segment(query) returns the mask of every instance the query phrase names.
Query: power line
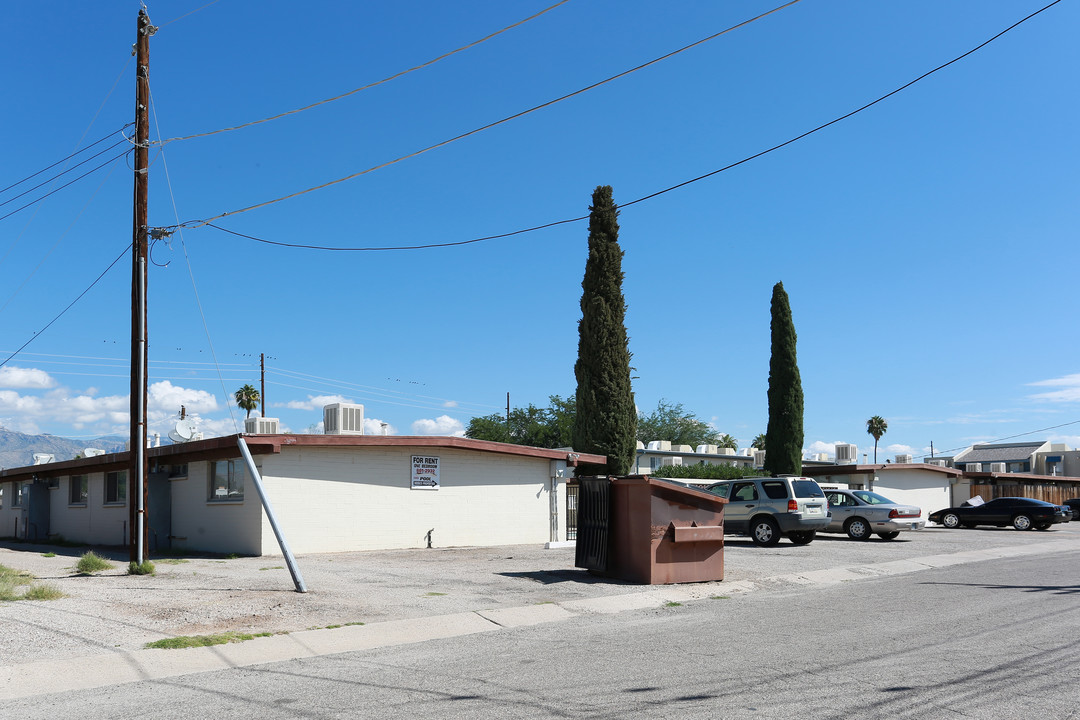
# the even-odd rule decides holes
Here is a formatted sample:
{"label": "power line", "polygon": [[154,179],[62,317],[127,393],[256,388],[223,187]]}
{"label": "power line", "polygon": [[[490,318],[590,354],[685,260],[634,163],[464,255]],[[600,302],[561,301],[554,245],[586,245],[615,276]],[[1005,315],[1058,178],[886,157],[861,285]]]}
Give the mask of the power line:
{"label": "power line", "polygon": [[[1076,420],[1048,427],[1017,434],[996,439],[981,443],[974,443],[971,445],[978,445],[999,443],[1008,440],[1023,437],[1030,435],[1073,425],[1080,424],[1080,420]],[[947,454],[966,449],[971,446],[964,446],[955,448],[937,451],[935,452]],[[928,455],[923,455],[922,458],[931,457]]]}
{"label": "power line", "polygon": [[[85,152],[113,136],[117,132],[122,132],[134,123],[129,123],[116,131],[112,132],[91,144],[48,166],[4,188],[0,189],[1,194],[23,183],[28,181],[41,174]],[[71,168],[78,167],[77,165]]]}
{"label": "power line", "polygon": [[[785,147],[853,116],[897,94],[935,73],[976,52],[1021,24],[1062,1],[1055,0],[1049,4],[1020,20],[968,51],[928,71],[899,87],[856,109],[787,140],[728,165],[619,205],[619,209],[623,209],[722,173]],[[208,226],[230,234],[266,244],[290,248],[347,252],[390,251],[418,250],[457,246],[504,238],[536,231],[564,224],[579,222],[588,219],[587,215],[551,222],[518,230],[461,241],[402,246],[362,247],[338,247],[279,242],[241,233],[216,225],[212,221],[230,214],[226,213],[205,221],[194,221],[194,227]],[[310,190],[230,213],[235,214],[260,207],[304,193]],[[775,12],[785,6],[769,12]]]}
{"label": "power line", "polygon": [[347,176],[277,198],[201,220],[188,221],[177,226],[168,226],[168,229],[179,227],[195,228],[204,226],[222,218],[247,212],[291,199],[345,182],[447,145],[553,105],[581,94],[643,69],[761,19],[797,3],[802,0],[791,0],[785,4],[738,24],[630,69],[570,93],[427,147]]}
{"label": "power line", "polygon": [[129,150],[125,151],[112,157],[101,164],[68,182],[56,188],[20,207],[0,217],[0,221],[8,218],[27,208],[32,206],[58,192],[114,162],[125,155]]}
{"label": "power line", "polygon": [[21,346],[0,363],[0,368],[3,367],[20,352],[49,328],[95,286],[126,254],[131,245],[129,244],[125,248],[99,276],[70,303],[58,314]]}
{"label": "power line", "polygon": [[410,73],[430,66],[453,55],[476,46],[538,17],[564,4],[570,0],[560,0],[560,1],[526,18],[501,29],[484,37],[453,50],[421,64],[396,73],[390,76],[344,93],[315,103],[266,118],[245,123],[235,126],[207,132],[186,136],[167,139],[158,143],[163,145],[169,143],[214,135],[241,129],[282,118],[321,106],[350,96],[386,83]]}

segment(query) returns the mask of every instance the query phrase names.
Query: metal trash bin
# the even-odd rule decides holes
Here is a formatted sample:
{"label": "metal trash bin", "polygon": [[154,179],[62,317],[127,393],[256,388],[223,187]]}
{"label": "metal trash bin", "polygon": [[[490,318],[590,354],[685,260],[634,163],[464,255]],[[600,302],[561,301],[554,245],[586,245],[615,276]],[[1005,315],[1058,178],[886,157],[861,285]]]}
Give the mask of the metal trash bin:
{"label": "metal trash bin", "polygon": [[[723,579],[723,511],[726,500],[715,495],[646,476],[631,476],[615,478],[582,478],[576,565],[610,576],[638,583],[653,584],[717,581]],[[590,515],[591,525],[583,538],[581,515]]]}

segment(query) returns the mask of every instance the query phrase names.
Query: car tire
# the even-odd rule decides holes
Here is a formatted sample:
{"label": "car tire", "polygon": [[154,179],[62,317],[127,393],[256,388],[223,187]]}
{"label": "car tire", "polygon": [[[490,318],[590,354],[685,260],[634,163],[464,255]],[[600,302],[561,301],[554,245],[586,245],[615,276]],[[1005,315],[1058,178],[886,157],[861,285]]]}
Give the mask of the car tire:
{"label": "car tire", "polygon": [[816,536],[816,531],[801,531],[792,533],[788,536],[794,544],[800,545],[804,545],[808,544],[814,540]]}
{"label": "car tire", "polygon": [[878,533],[879,537],[883,540],[890,541],[894,539],[899,536],[899,531],[891,531],[893,532]]}
{"label": "car tire", "polygon": [[1041,531],[1045,531],[1050,529],[1051,525],[1049,524],[1041,523],[1043,524],[1037,524],[1034,529]]}
{"label": "car tire", "polygon": [[1017,514],[1012,520],[1013,527],[1018,530],[1031,530],[1033,526],[1031,519],[1028,515],[1022,514]]}
{"label": "car tire", "polygon": [[959,527],[961,523],[959,516],[954,513],[946,513],[942,518],[942,525],[947,528],[953,529]]}
{"label": "car tire", "polygon": [[843,527],[850,539],[857,540],[865,540],[869,539],[872,533],[870,524],[864,518],[856,517],[848,520]]}
{"label": "car tire", "polygon": [[760,517],[753,520],[750,527],[750,535],[754,543],[759,546],[766,547],[774,546],[779,542],[781,535],[776,521],[769,517]]}

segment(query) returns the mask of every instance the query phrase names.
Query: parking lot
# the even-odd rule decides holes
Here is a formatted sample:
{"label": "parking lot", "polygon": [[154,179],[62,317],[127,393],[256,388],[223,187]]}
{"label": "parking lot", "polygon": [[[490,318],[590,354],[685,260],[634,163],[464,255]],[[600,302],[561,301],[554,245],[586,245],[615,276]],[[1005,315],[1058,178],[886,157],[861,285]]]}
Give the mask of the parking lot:
{"label": "parking lot", "polygon": [[[111,651],[130,651],[163,637],[228,630],[277,633],[357,623],[373,623],[651,592],[652,588],[598,577],[574,567],[574,548],[547,549],[533,545],[480,548],[443,548],[299,556],[298,560],[309,593],[296,593],[281,557],[183,557],[158,559],[156,577],[126,575],[126,552],[109,552],[117,567],[93,576],[79,576],[72,568],[83,550],[0,542],[0,565],[27,571],[60,589],[67,596],[57,600],[0,603],[0,618],[6,630],[0,636],[0,655],[6,664]],[[897,540],[853,541],[842,535],[821,535],[809,545],[797,546],[786,540],[771,548],[756,547],[747,537],[727,536],[725,540],[725,581],[688,586],[701,596],[808,586],[827,578],[829,582],[859,581],[894,572],[907,572],[959,562],[983,562],[999,549],[1002,555],[1023,551],[1054,552],[1080,549],[1079,521],[1044,532],[988,528],[952,530],[936,527],[901,534]]]}

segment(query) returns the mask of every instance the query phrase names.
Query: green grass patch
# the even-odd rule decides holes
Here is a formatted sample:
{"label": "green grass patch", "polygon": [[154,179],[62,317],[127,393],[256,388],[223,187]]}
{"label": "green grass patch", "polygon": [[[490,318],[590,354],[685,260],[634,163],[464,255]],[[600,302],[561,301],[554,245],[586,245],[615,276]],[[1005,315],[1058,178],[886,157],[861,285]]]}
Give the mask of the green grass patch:
{"label": "green grass patch", "polygon": [[251,640],[257,637],[268,637],[273,634],[268,632],[258,633],[244,633],[232,631],[223,633],[208,635],[180,636],[146,643],[145,648],[170,649],[177,649],[208,646],[241,642]]}
{"label": "green grass patch", "polygon": [[99,556],[92,551],[89,551],[81,556],[75,567],[79,573],[89,575],[106,570],[112,569],[116,566],[111,562]]}
{"label": "green grass patch", "polygon": [[448,593],[430,591],[432,592],[427,592],[425,595],[429,597],[433,597],[444,596]]}
{"label": "green grass patch", "polygon": [[148,560],[144,560],[141,564],[134,561],[129,562],[128,573],[130,575],[156,575],[156,569],[154,563]]}
{"label": "green grass patch", "polygon": [[42,557],[50,558],[55,557],[57,556],[55,552],[45,552],[47,553],[42,553]]}
{"label": "green grass patch", "polygon": [[677,607],[682,606],[682,603],[675,601],[670,601],[666,603],[665,604],[666,607]]}
{"label": "green grass patch", "polygon": [[267,567],[259,568],[260,571],[275,570],[285,569],[284,568],[284,566],[274,566],[270,567]]}
{"label": "green grass patch", "polygon": [[726,600],[731,599],[730,596],[716,595],[710,597],[710,599],[715,600]]}
{"label": "green grass patch", "polygon": [[53,600],[65,597],[65,594],[55,585],[48,583],[40,583],[38,584],[32,584],[23,594],[21,599],[26,600],[38,600],[42,601],[49,600]]}
{"label": "green grass patch", "polygon": [[160,558],[157,562],[161,564],[174,565],[184,564],[189,562],[189,559],[179,558]]}

